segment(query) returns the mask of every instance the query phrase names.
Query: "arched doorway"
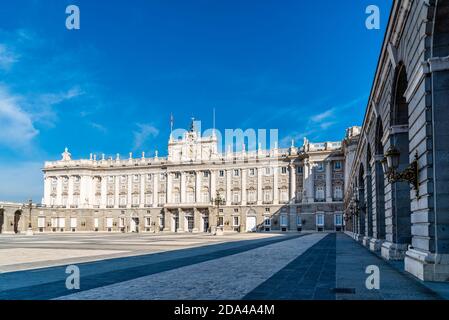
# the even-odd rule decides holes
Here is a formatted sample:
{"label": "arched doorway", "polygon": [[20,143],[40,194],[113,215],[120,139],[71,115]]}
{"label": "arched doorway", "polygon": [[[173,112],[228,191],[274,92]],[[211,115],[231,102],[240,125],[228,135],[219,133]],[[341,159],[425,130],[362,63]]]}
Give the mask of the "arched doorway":
{"label": "arched doorway", "polygon": [[[366,165],[367,170],[365,174],[365,183],[364,187],[366,196],[366,200],[365,202],[366,206],[367,226],[367,236],[372,239],[373,235],[373,225],[372,202],[372,188],[371,169],[372,171],[371,163],[372,157],[370,144],[367,146]],[[365,245],[369,245],[367,242]]]}
{"label": "arched doorway", "polygon": [[[409,145],[409,134],[408,129],[409,121],[408,104],[406,100],[405,95],[408,85],[406,69],[403,63],[400,63],[396,71],[392,101],[392,133],[390,139],[390,143],[400,152],[399,171],[403,171],[410,164]],[[409,182],[398,181],[392,184],[391,189],[391,196],[392,202],[391,206],[392,214],[392,232],[387,240],[400,245],[400,250],[406,250],[408,245],[411,241],[411,213],[410,186]]]}
{"label": "arched doorway", "polygon": [[364,182],[364,170],[363,165],[361,165],[359,171],[358,180],[357,197],[358,201],[359,223],[359,227],[358,227],[360,236],[361,235],[367,235],[366,232],[366,207],[365,203]]}
{"label": "arched doorway", "polygon": [[133,233],[138,233],[139,231],[139,223],[140,221],[138,216],[134,213],[131,215],[130,222],[130,232]]}
{"label": "arched doorway", "polygon": [[0,235],[3,231],[4,219],[4,209],[0,209]]}
{"label": "arched doorway", "polygon": [[249,209],[251,210],[248,210],[246,218],[246,232],[256,232],[257,230],[257,224],[256,213],[253,209]]}
{"label": "arched doorway", "polygon": [[374,237],[380,240],[385,240],[385,178],[384,173],[381,162],[384,157],[384,149],[382,139],[384,134],[383,125],[380,115],[376,122],[375,145],[375,199],[376,231]]}
{"label": "arched doorway", "polygon": [[21,210],[17,210],[14,214],[14,219],[13,230],[15,234],[19,233],[20,232],[19,223],[21,219],[22,213],[22,211]]}

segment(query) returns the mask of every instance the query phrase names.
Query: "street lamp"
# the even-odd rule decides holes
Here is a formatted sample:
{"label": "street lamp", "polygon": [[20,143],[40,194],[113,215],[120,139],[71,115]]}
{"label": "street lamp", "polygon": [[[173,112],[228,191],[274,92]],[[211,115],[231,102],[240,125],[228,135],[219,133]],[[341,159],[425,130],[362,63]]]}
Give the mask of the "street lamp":
{"label": "street lamp", "polygon": [[28,228],[26,234],[27,235],[29,236],[34,235],[32,228],[32,202],[31,198],[28,202],[28,204],[24,204],[23,207],[23,209],[28,208],[29,210],[29,221]]}
{"label": "street lamp", "polygon": [[[223,204],[224,200],[221,196],[219,192],[217,190],[215,199],[212,199],[212,201],[215,205],[217,208],[217,215],[216,230],[216,234],[220,228],[221,229],[219,225],[219,212],[220,204]],[[221,231],[223,231],[222,229]]]}
{"label": "street lamp", "polygon": [[396,147],[392,145],[386,152],[382,164],[383,170],[390,183],[401,182],[401,181],[408,182],[412,185],[416,193],[416,197],[419,198],[419,183],[418,179],[419,175],[418,160],[418,154],[416,151],[414,159],[410,165],[401,172],[398,171],[400,160],[400,151]]}

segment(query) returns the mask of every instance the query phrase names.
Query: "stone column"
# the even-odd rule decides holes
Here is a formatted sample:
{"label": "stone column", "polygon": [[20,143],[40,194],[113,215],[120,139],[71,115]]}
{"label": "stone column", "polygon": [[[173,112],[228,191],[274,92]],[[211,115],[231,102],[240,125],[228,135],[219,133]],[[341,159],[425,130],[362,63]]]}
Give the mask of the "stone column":
{"label": "stone column", "polygon": [[308,164],[308,168],[309,174],[307,184],[307,196],[308,200],[307,201],[308,203],[312,203],[315,201],[314,188],[314,178],[313,165],[310,161]]}
{"label": "stone column", "polygon": [[171,172],[168,172],[167,175],[167,191],[166,195],[167,199],[167,203],[173,203],[172,195],[173,191],[172,183],[173,175]]}
{"label": "stone column", "polygon": [[114,208],[119,208],[119,196],[120,180],[120,176],[116,175],[115,178],[115,188],[114,199],[115,197],[114,204]]}
{"label": "stone column", "polygon": [[333,199],[332,194],[332,162],[330,161],[326,161],[326,202],[332,202]]}
{"label": "stone column", "polygon": [[196,177],[195,184],[195,197],[196,203],[200,203],[201,201],[201,171],[196,171],[195,174],[195,179]]}
{"label": "stone column", "polygon": [[51,191],[51,180],[49,177],[45,177],[44,180],[44,205],[50,205]]}
{"label": "stone column", "polygon": [[258,205],[262,205],[263,201],[262,186],[262,181],[263,169],[264,168],[261,167],[257,168],[257,203]]}
{"label": "stone column", "polygon": [[247,169],[242,169],[242,184],[241,188],[242,196],[242,200],[241,204],[244,205],[248,204],[247,203]]}
{"label": "stone column", "polygon": [[179,226],[177,230],[177,232],[183,232],[187,231],[186,221],[184,220],[186,220],[184,211],[181,209],[179,209],[178,217],[179,221]]}
{"label": "stone column", "polygon": [[295,202],[296,196],[296,167],[293,162],[290,165],[289,169],[290,173],[290,202],[293,203]]}
{"label": "stone column", "polygon": [[95,196],[96,190],[96,180],[94,176],[91,175],[88,177],[89,181],[90,194],[89,199],[89,207],[92,208],[93,208],[95,204],[96,194]]}
{"label": "stone column", "polygon": [[164,209],[163,208],[164,216],[164,226],[163,231],[172,231],[172,214],[170,210]]}
{"label": "stone column", "polygon": [[127,207],[130,208],[132,207],[132,189],[133,179],[133,175],[128,175],[127,178]]}
{"label": "stone column", "polygon": [[215,198],[216,196],[216,172],[215,170],[211,170],[210,175],[210,199]]}
{"label": "stone column", "polygon": [[[153,179],[153,207],[158,207],[159,205],[158,192],[159,194],[159,187],[158,183],[159,179],[159,175],[156,173],[154,173],[152,177]],[[165,220],[164,224],[168,223]],[[165,230],[165,225],[164,228]]]}
{"label": "stone column", "polygon": [[[73,176],[70,175],[69,177],[68,184],[68,192],[67,205],[69,209],[72,204],[73,206],[73,199],[74,185]],[[80,198],[80,200],[80,206],[82,203]],[[82,186],[83,185],[80,185],[80,189]],[[81,191],[80,193],[82,194]],[[80,182],[81,184],[81,181]]]}
{"label": "stone column", "polygon": [[226,179],[227,177],[226,184],[226,205],[231,205],[232,201],[231,188],[231,181],[232,169],[228,169],[227,171],[226,169]]}
{"label": "stone column", "polygon": [[279,189],[278,184],[279,180],[278,175],[278,166],[274,166],[273,169],[273,203],[274,205],[278,205],[279,203]]}
{"label": "stone column", "polygon": [[106,176],[102,176],[101,179],[101,196],[100,207],[102,208],[106,208],[107,204],[107,181],[108,177]]}
{"label": "stone column", "polygon": [[146,176],[145,174],[141,174],[140,177],[140,206],[142,209],[145,205],[146,200],[145,197],[145,188]]}
{"label": "stone column", "polygon": [[62,205],[62,178],[63,177],[59,176],[57,178],[57,183],[56,200],[56,205]]}
{"label": "stone column", "polygon": [[303,171],[303,195],[302,202],[307,204],[309,196],[308,192],[309,174],[309,164],[307,160],[308,159],[304,160]]}
{"label": "stone column", "polygon": [[200,223],[201,225],[201,214],[199,210],[195,208],[193,209],[194,219],[194,227],[192,231],[192,233],[196,233],[200,232],[201,228]]}
{"label": "stone column", "polygon": [[183,172],[181,174],[181,191],[180,189],[181,195],[181,203],[186,203],[187,199],[186,198],[186,174],[187,173]]}

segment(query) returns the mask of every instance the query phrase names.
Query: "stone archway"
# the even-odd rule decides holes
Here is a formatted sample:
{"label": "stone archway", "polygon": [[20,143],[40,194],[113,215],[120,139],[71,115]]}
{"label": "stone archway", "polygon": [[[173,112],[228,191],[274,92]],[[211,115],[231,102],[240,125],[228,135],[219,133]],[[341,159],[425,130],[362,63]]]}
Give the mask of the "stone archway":
{"label": "stone archway", "polygon": [[20,210],[16,210],[14,214],[13,231],[16,234],[20,233],[19,223],[21,219],[22,213],[22,211]]}
{"label": "stone archway", "polygon": [[251,209],[250,208],[247,212],[246,217],[246,232],[256,232],[257,230],[257,218],[255,210]]}
{"label": "stone archway", "polygon": [[382,120],[379,115],[376,122],[375,143],[375,188],[376,186],[375,195],[375,206],[374,206],[376,218],[376,231],[374,235],[376,239],[383,240],[385,239],[385,177],[381,162],[384,157],[384,147],[382,141],[384,133]]}
{"label": "stone archway", "polygon": [[5,210],[4,209],[0,209],[0,234],[3,233],[3,228],[5,215],[4,212]]}

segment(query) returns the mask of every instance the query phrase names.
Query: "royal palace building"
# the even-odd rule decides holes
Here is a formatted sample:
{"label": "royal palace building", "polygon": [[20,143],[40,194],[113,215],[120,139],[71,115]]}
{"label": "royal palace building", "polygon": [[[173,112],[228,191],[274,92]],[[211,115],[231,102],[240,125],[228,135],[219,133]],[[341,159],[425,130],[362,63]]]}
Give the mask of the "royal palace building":
{"label": "royal palace building", "polygon": [[[44,168],[44,198],[41,206],[31,206],[32,228],[34,232],[238,232],[272,231],[287,232],[307,230],[327,231],[342,230],[344,226],[343,215],[343,198],[345,165],[341,142],[311,143],[305,139],[303,146],[280,149],[246,151],[244,146],[237,152],[218,153],[218,140],[214,134],[203,138],[193,127],[178,139],[170,138],[168,144],[168,156],[147,158],[144,153],[138,158],[133,158],[132,153],[125,159],[91,155],[89,159],[73,160],[67,148],[59,161],[46,162]],[[29,223],[29,208],[4,204],[1,218],[2,232],[25,232]]]}

